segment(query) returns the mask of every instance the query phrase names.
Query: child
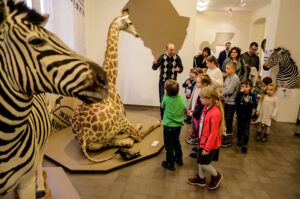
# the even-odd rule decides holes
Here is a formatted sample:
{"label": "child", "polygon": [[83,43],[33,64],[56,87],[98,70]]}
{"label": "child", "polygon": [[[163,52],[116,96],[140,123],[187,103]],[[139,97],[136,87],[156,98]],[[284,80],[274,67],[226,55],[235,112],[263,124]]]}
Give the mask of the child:
{"label": "child", "polygon": [[[196,79],[198,75],[197,70],[194,68],[193,67],[190,71],[189,78],[185,80],[185,81],[182,86],[185,88],[186,104],[186,109],[188,113],[188,106],[191,96],[193,89],[196,83]],[[187,118],[184,121],[189,124],[191,123],[191,116],[190,118],[187,114]]]}
{"label": "child", "polygon": [[[257,141],[261,140],[262,142],[266,142],[268,141],[268,137],[270,133],[271,120],[274,120],[276,113],[277,115],[278,107],[278,100],[276,96],[275,95],[277,88],[274,84],[270,83],[267,87],[266,94],[264,94],[259,102],[257,109],[258,120],[257,118],[258,126],[256,136]],[[264,125],[265,129],[264,127],[265,132],[263,134],[262,131],[262,125]]]}
{"label": "child", "polygon": [[[256,101],[256,104],[258,104],[261,97],[263,93],[263,82],[260,80],[259,79],[256,83],[255,89],[254,87],[251,92],[252,92],[255,97]],[[255,111],[252,111],[252,118],[258,119],[257,118],[256,112],[257,106],[256,107],[255,106],[253,110]],[[257,123],[258,122],[254,121],[250,123],[253,125],[257,125]]]}
{"label": "child", "polygon": [[202,186],[206,186],[206,180],[204,171],[210,172],[211,176],[211,181],[207,187],[212,190],[217,188],[223,176],[210,164],[212,160],[218,161],[219,149],[221,145],[221,135],[225,128],[224,116],[222,103],[220,102],[217,89],[213,87],[206,87],[200,90],[200,95],[202,104],[205,105],[200,118],[199,131],[199,144],[198,159],[197,159],[199,171],[199,175],[195,178],[188,178],[188,183],[197,185]]}
{"label": "child", "polygon": [[256,101],[255,96],[250,92],[252,84],[252,83],[250,79],[245,79],[241,81],[241,90],[237,95],[235,99],[237,116],[237,129],[238,141],[238,145],[243,147],[241,149],[243,153],[247,153],[247,146],[249,138],[249,132],[251,116],[252,112],[252,108],[256,106]]}
{"label": "child", "polygon": [[233,118],[235,111],[236,106],[235,103],[235,98],[240,89],[240,82],[239,77],[235,74],[237,65],[235,62],[228,62],[226,65],[226,69],[225,69],[227,76],[224,83],[223,90],[225,112],[226,130],[226,135],[222,140],[222,147],[227,147],[232,145],[232,133],[233,127],[232,129],[233,122]]}
{"label": "child", "polygon": [[212,85],[218,89],[219,96],[222,96],[223,82],[223,75],[221,69],[220,71],[220,66],[219,66],[216,58],[212,55],[210,55],[209,57],[208,55],[206,62],[208,69],[206,72],[210,77],[212,81]]}
{"label": "child", "polygon": [[[202,111],[204,107],[200,99],[200,96],[198,95],[195,105],[194,111],[190,111],[189,114],[193,116],[193,121],[191,139],[192,140],[195,142],[197,142],[197,146],[199,143],[197,134],[199,125],[199,121]],[[202,74],[198,76],[196,86],[201,89],[210,85],[211,84],[211,80],[209,76],[206,74]],[[190,153],[190,155],[189,156],[193,158],[197,158],[197,153]],[[196,152],[198,151],[198,148],[196,147],[192,149]],[[190,142],[188,141],[187,141],[188,143]]]}
{"label": "child", "polygon": [[[165,110],[163,118],[163,128],[164,144],[166,152],[166,161],[162,161],[162,167],[166,168],[170,170],[175,170],[174,162],[181,166],[183,165],[182,156],[182,151],[179,139],[181,128],[184,124],[184,119],[183,119],[185,108],[185,101],[182,95],[178,95],[179,89],[179,84],[174,80],[167,80],[164,87],[165,89],[165,94],[162,101],[161,107]],[[175,151],[175,157],[173,156]]]}

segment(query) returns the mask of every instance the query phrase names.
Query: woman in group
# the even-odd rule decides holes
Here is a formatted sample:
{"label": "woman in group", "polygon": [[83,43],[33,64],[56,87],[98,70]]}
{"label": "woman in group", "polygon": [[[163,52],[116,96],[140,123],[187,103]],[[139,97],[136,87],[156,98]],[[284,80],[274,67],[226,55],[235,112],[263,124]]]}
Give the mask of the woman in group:
{"label": "woman in group", "polygon": [[200,55],[194,57],[193,63],[193,67],[198,67],[202,69],[205,68],[207,69],[206,61],[207,57],[211,55],[211,51],[209,47],[205,47],[202,52],[202,54],[198,54]]}
{"label": "woman in group", "polygon": [[236,63],[237,64],[236,73],[240,80],[245,79],[247,75],[247,69],[245,65],[244,65],[240,56],[241,50],[241,49],[237,47],[233,47],[229,53],[230,55],[230,57],[226,58],[222,66],[222,71],[225,71],[225,65],[231,61]]}

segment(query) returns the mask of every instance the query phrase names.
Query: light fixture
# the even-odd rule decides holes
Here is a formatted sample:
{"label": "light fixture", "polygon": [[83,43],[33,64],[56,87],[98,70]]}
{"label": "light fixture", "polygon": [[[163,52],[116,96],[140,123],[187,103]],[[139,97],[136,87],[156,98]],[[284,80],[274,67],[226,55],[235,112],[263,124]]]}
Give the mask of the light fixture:
{"label": "light fixture", "polygon": [[241,6],[243,7],[247,5],[247,4],[245,0],[241,0],[240,3]]}
{"label": "light fixture", "polygon": [[231,18],[232,14],[232,9],[230,7],[229,11],[229,15]]}
{"label": "light fixture", "polygon": [[198,0],[197,5],[197,10],[200,12],[204,12],[202,11],[206,10],[206,8],[208,4],[208,0]]}

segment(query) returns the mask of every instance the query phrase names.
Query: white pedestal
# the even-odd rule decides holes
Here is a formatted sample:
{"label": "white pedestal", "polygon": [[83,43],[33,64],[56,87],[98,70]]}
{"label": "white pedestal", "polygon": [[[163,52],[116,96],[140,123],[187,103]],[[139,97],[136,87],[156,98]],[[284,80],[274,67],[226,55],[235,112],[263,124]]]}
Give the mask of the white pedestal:
{"label": "white pedestal", "polygon": [[296,123],[298,118],[300,102],[300,90],[299,88],[291,89],[278,88],[276,95],[277,95],[279,104],[278,113],[276,118],[274,119],[278,122],[283,122]]}

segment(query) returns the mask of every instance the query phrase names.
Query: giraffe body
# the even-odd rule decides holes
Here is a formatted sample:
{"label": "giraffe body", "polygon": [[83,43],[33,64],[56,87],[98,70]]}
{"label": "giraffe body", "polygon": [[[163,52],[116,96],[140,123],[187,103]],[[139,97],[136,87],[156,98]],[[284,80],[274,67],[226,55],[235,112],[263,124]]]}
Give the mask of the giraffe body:
{"label": "giraffe body", "polygon": [[[91,162],[102,162],[111,159],[114,155],[108,158],[100,160],[96,160],[90,157],[89,156],[86,150],[98,150],[104,147],[118,146],[127,147],[131,147],[134,143],[134,141],[140,142],[147,134],[160,125],[159,121],[153,124],[145,130],[140,130],[141,125],[133,126],[127,118],[124,107],[116,88],[116,84],[118,60],[118,43],[119,31],[122,30],[126,31],[138,37],[138,34],[131,22],[128,15],[118,17],[111,23],[108,34],[107,42],[107,46],[105,54],[105,59],[103,64],[103,68],[106,72],[109,86],[109,97],[99,103],[89,104],[84,103],[76,107],[72,116],[71,119],[72,130],[75,136],[82,148],[84,154]],[[128,134],[128,137],[120,139],[116,137],[120,133]]]}

